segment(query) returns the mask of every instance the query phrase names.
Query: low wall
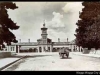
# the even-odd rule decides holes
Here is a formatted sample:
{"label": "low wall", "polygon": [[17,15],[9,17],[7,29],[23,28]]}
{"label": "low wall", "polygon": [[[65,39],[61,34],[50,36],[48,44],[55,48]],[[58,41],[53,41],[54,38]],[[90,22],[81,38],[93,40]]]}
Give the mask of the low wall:
{"label": "low wall", "polygon": [[9,57],[11,56],[11,52],[0,52],[0,58]]}
{"label": "low wall", "polygon": [[84,48],[83,50],[83,54],[96,54],[100,55],[100,49],[96,50],[93,48],[91,50],[87,50],[87,48]]}
{"label": "low wall", "polygon": [[100,50],[98,50],[97,49],[96,54],[100,55]]}
{"label": "low wall", "polygon": [[90,52],[91,51],[86,48],[83,48],[83,52],[81,53],[85,54],[89,54]]}
{"label": "low wall", "polygon": [[98,50],[92,50],[91,49],[90,54],[96,54],[100,55],[100,49]]}

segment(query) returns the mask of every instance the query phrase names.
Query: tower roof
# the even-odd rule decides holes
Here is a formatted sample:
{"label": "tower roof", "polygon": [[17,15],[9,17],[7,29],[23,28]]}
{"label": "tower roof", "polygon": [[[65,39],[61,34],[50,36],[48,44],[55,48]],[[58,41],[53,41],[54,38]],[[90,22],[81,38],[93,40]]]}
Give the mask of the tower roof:
{"label": "tower roof", "polygon": [[43,27],[45,27],[45,23],[44,21]]}
{"label": "tower roof", "polygon": [[47,28],[45,26],[45,20],[43,26],[41,29],[42,30],[47,30]]}

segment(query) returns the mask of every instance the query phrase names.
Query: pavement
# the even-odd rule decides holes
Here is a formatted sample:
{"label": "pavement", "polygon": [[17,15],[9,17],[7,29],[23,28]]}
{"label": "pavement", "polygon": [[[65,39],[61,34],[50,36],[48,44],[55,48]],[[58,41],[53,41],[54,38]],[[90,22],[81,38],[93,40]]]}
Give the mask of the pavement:
{"label": "pavement", "polygon": [[21,60],[15,63],[3,70],[4,71],[100,71],[100,59],[96,58],[93,58],[89,56],[85,56],[89,54],[83,54],[80,52],[71,52],[69,56],[69,58],[60,59],[58,52],[54,52],[52,53],[21,53],[17,55],[23,55],[21,56],[26,55],[28,55],[27,58]]}
{"label": "pavement", "polygon": [[[58,69],[58,70],[61,70],[61,68],[59,69],[59,66],[61,66],[63,71],[64,70],[64,66],[62,67],[62,65],[59,64],[63,64],[66,65],[66,63],[64,62],[65,60],[64,61],[60,59],[59,59],[58,53],[56,52],[53,53],[51,52],[51,53],[20,53],[16,55],[15,57],[2,58],[0,59],[0,70],[4,69],[6,67],[12,64],[13,64],[24,57],[24,56],[33,56],[30,58],[27,59],[27,62],[25,58],[26,63],[25,62],[23,63],[22,67],[19,68],[15,70],[23,70],[23,68],[25,68],[25,67],[23,67],[24,66],[26,65],[26,70],[27,70],[27,66],[29,66],[29,64],[31,64],[31,63],[39,63],[39,64],[36,64],[35,65],[33,64],[33,66],[37,67],[34,70],[43,70],[43,67],[45,66],[45,67],[47,67],[46,69],[49,70],[48,67],[51,68],[51,70],[55,70]],[[82,58],[81,59],[80,58],[78,59],[79,62],[80,60],[82,61],[81,59],[83,59],[83,58],[87,61],[86,58],[84,58],[84,57],[100,58],[100,55],[97,53],[98,54],[90,53],[90,54],[82,54],[82,52],[71,52],[71,56],[72,56],[72,58],[75,60],[72,60],[74,62],[76,61],[76,58],[75,59],[73,55],[82,56]],[[47,66],[45,66],[45,62],[44,62],[44,59],[45,59],[45,61],[47,61],[47,63],[50,65],[50,64],[53,65],[53,63],[56,63],[56,65],[54,65],[55,66],[55,68],[52,69],[52,66],[49,66],[47,65]],[[37,68],[39,65],[40,64],[40,66],[42,66],[42,68]],[[74,69],[69,67],[70,70],[73,70]],[[44,63],[44,66],[42,66],[43,64],[41,65],[42,62]],[[31,65],[30,65],[30,70],[31,68],[33,69],[33,67],[31,67]],[[41,63],[38,62],[36,62],[41,60]],[[70,66],[74,64],[71,62],[69,64],[72,63]],[[45,58],[42,59],[41,57],[45,57]],[[58,67],[56,67],[57,64],[59,65]],[[66,62],[72,61],[69,59],[69,61]],[[65,67],[65,70],[68,69]],[[55,59],[58,59],[55,61]],[[34,61],[34,62],[31,62],[31,61]],[[84,62],[87,63],[87,62],[83,61]],[[77,65],[74,65],[74,66],[77,66]],[[58,64],[57,62],[59,62]],[[51,56],[51,55],[53,55]],[[83,57],[83,56],[85,56]],[[90,60],[90,58],[89,59]],[[50,61],[48,62],[48,61]],[[51,61],[53,61],[51,62]],[[45,56],[46,56],[46,57]],[[38,57],[38,58],[37,57]],[[43,60],[43,61],[42,60]],[[90,61],[89,61],[90,62]],[[98,61],[97,61],[98,62]],[[25,64],[24,63],[25,63]],[[97,63],[98,64],[98,63]],[[26,64],[27,64],[27,65]],[[21,66],[21,65],[20,65]],[[82,66],[83,67],[83,66]],[[25,69],[24,69],[25,70]],[[45,70],[45,69],[44,70]]]}

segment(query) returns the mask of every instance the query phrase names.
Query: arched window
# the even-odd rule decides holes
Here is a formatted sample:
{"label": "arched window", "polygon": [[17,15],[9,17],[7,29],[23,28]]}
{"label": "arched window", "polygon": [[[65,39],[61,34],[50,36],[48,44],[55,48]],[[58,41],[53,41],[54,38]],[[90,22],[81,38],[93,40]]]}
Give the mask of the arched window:
{"label": "arched window", "polygon": [[48,47],[49,52],[50,51],[50,47]]}
{"label": "arched window", "polygon": [[40,46],[39,48],[39,52],[42,52],[42,48]]}

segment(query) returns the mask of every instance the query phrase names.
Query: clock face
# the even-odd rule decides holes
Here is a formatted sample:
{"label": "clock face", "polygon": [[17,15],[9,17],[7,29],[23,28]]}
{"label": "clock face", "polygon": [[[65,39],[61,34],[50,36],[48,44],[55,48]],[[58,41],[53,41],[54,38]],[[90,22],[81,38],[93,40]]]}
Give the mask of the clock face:
{"label": "clock face", "polygon": [[46,33],[46,31],[43,31],[43,33]]}

